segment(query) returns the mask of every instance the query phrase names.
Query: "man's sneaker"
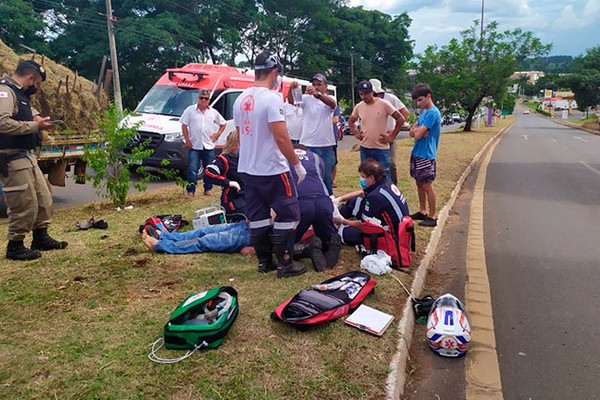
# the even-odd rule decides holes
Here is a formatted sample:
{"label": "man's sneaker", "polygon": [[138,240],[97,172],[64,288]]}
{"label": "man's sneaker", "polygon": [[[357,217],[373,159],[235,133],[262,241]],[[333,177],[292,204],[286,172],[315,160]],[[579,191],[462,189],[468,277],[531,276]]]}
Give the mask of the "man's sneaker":
{"label": "man's sneaker", "polygon": [[20,241],[9,241],[6,254],[6,258],[12,260],[22,260],[20,261],[34,260],[39,258],[42,256],[41,252],[29,249],[25,247],[22,240]]}
{"label": "man's sneaker", "polygon": [[411,215],[409,216],[413,219],[411,220],[422,220],[420,221],[427,220],[425,219],[429,217],[427,215],[420,212],[420,211]]}
{"label": "man's sneaker", "polygon": [[437,219],[432,218],[428,216],[426,216],[426,218],[419,223],[419,226],[428,227],[436,227],[437,225]]}

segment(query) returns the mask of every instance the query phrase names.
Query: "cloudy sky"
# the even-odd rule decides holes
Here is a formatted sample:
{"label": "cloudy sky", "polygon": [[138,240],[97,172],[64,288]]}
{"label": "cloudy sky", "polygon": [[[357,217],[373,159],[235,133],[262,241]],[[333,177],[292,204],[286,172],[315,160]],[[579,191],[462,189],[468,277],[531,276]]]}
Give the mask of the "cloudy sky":
{"label": "cloudy sky", "polygon": [[[496,20],[499,24],[499,31],[509,30],[519,27],[524,30],[532,32],[545,43],[554,43],[550,55],[570,55],[575,56],[583,54],[587,48],[600,46],[600,0],[485,0],[484,23]],[[362,6],[366,9],[376,9],[387,14],[394,15],[406,12],[413,19],[409,30],[411,39],[415,40],[415,53],[420,53],[430,44],[444,45],[453,37],[460,38],[460,31],[467,29],[475,19],[480,20],[482,0],[350,0],[351,6]]]}

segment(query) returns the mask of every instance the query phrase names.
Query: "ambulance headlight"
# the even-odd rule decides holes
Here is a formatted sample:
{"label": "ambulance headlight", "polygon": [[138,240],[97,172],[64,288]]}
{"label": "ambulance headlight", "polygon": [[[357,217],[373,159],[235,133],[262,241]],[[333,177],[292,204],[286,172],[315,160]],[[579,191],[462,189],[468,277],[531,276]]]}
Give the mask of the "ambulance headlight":
{"label": "ambulance headlight", "polygon": [[169,142],[179,142],[183,143],[184,142],[184,138],[182,133],[180,132],[176,132],[178,133],[166,134],[165,133],[164,141]]}

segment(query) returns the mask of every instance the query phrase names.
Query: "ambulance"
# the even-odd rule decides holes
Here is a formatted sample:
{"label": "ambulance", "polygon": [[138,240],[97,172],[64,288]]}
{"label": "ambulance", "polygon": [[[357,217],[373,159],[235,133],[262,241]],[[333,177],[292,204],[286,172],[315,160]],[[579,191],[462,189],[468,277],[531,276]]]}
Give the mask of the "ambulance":
{"label": "ambulance", "polygon": [[[133,113],[122,122],[129,126],[139,125],[138,132],[132,144],[149,143],[149,147],[155,151],[151,156],[143,161],[145,166],[157,168],[163,166],[163,159],[168,161],[168,168],[178,169],[186,177],[188,149],[184,148],[184,139],[180,119],[183,112],[188,106],[197,103],[197,97],[200,89],[209,89],[212,94],[210,106],[218,111],[227,122],[225,130],[216,143],[217,153],[222,148],[228,135],[235,129],[233,122],[233,104],[242,91],[254,84],[254,71],[248,68],[244,69],[221,65],[192,63],[179,68],[168,69],[146,94]],[[291,81],[298,81],[304,90],[311,82],[283,76],[278,89],[285,101]],[[330,84],[327,89],[330,95],[337,97],[336,87]],[[215,125],[215,132],[219,129]]]}

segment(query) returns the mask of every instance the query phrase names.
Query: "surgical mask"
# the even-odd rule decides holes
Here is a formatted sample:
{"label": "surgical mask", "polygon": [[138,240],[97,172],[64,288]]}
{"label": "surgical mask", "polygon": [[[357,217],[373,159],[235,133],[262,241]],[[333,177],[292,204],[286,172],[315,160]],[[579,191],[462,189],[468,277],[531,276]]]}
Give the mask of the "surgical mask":
{"label": "surgical mask", "polygon": [[359,179],[359,183],[361,187],[363,190],[367,188],[368,186],[366,182],[365,178],[361,177]]}

